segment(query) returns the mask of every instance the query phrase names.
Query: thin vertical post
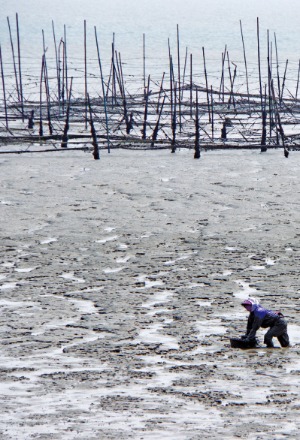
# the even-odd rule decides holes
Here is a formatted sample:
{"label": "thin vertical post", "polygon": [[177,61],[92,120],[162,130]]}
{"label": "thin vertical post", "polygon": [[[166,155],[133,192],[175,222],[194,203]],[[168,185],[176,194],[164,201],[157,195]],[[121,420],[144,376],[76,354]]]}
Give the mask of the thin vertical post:
{"label": "thin vertical post", "polygon": [[66,29],[66,25],[64,25],[64,46],[65,64],[65,83],[66,93],[68,90],[68,70],[67,59],[68,61],[67,54],[67,42]]}
{"label": "thin vertical post", "polygon": [[39,135],[40,137],[43,136],[43,121],[42,104],[43,106],[42,97],[42,88],[43,80],[44,68],[45,56],[43,53],[42,60],[42,64],[40,78],[40,110],[39,129]]}
{"label": "thin vertical post", "polygon": [[246,54],[245,45],[243,33],[242,24],[241,19],[240,22],[240,28],[242,41],[243,47],[243,52],[245,68],[246,80],[246,84],[248,99],[248,103],[250,100],[249,86],[248,73],[247,63]]}
{"label": "thin vertical post", "polygon": [[85,127],[87,130],[87,114],[88,110],[87,91],[87,50],[86,43],[87,45],[86,36],[86,20],[84,20],[84,68],[85,86]]}
{"label": "thin vertical post", "polygon": [[177,51],[178,69],[178,104],[179,122],[179,130],[181,134],[181,132],[181,89],[181,77],[180,58],[180,49],[179,30],[179,26],[177,23]]}
{"label": "thin vertical post", "polygon": [[212,137],[212,141],[214,141],[214,109],[213,94],[213,90],[211,85],[211,121]]}
{"label": "thin vertical post", "polygon": [[193,115],[193,81],[193,58],[191,53],[190,56],[190,115],[191,119]]}
{"label": "thin vertical post", "polygon": [[98,42],[97,33],[96,27],[94,27],[95,33],[95,37],[97,50],[98,60],[100,72],[102,89],[105,117],[106,126],[107,138],[107,143],[108,153],[110,153],[110,147],[109,132],[108,119],[107,104],[105,88],[103,75],[101,59],[100,55],[100,51]]}
{"label": "thin vertical post", "polygon": [[145,42],[145,35],[143,32],[143,82],[144,90],[145,92],[146,84],[146,59]]}
{"label": "thin vertical post", "polygon": [[1,71],[2,85],[3,93],[3,97],[5,113],[6,128],[8,129],[8,122],[7,107],[6,96],[5,79],[4,74],[3,63],[1,46],[0,44],[0,57]]}
{"label": "thin vertical post", "polygon": [[261,102],[261,109],[263,112],[263,102],[262,89],[261,70],[261,64],[260,49],[260,45],[259,26],[259,19],[257,16],[257,37],[258,55],[258,62],[259,80],[259,86]]}
{"label": "thin vertical post", "polygon": [[54,24],[53,19],[52,22],[52,30],[54,43],[55,55],[56,67],[57,85],[57,89],[58,93],[57,97],[58,101],[58,105],[59,117],[60,115],[60,70],[58,56],[58,51],[56,39]]}
{"label": "thin vertical post", "polygon": [[16,13],[16,18],[17,36],[18,56],[19,75],[20,95],[21,105],[22,117],[22,121],[24,121],[24,109],[23,94],[22,79],[21,62],[21,58],[20,39],[19,24],[18,17],[18,13]]}
{"label": "thin vertical post", "polygon": [[206,85],[207,103],[208,108],[209,122],[211,122],[211,115],[210,108],[209,95],[208,80],[206,67],[205,52],[204,47],[202,47],[203,57],[204,66],[204,70]]}
{"label": "thin vertical post", "polygon": [[279,65],[278,50],[277,43],[276,34],[274,33],[275,46],[276,60],[277,79],[278,95],[280,98],[281,94],[280,80],[279,69]]}
{"label": "thin vertical post", "polygon": [[196,90],[196,105],[195,124],[195,148],[194,157],[195,159],[199,159],[200,157],[200,136],[199,117],[198,96],[198,90]]}
{"label": "thin vertical post", "polygon": [[299,59],[298,67],[298,71],[297,82],[295,96],[296,101],[297,99],[299,86],[300,72],[300,61]]}
{"label": "thin vertical post", "polygon": [[183,73],[182,79],[181,96],[181,100],[183,100],[184,86],[186,70],[187,62],[188,52],[188,48],[186,47],[185,59]]}
{"label": "thin vertical post", "polygon": [[18,98],[18,101],[20,101],[20,95],[18,78],[16,64],[15,57],[14,46],[12,36],[11,28],[10,24],[9,17],[7,17],[8,26],[9,30],[10,40],[12,53],[14,72],[16,85],[16,89]]}
{"label": "thin vertical post", "polygon": [[285,86],[286,76],[288,64],[288,60],[286,60],[285,70],[284,73],[282,85],[281,89],[280,104],[282,103],[284,90]]}

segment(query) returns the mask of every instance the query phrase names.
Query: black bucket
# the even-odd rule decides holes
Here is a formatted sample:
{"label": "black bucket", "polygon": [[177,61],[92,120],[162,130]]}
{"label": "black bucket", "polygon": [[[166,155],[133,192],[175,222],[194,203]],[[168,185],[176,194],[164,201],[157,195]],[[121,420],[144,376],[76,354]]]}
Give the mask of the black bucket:
{"label": "black bucket", "polygon": [[230,344],[232,348],[248,349],[258,347],[259,345],[257,339],[258,338],[255,338],[248,340],[237,338],[230,338]]}

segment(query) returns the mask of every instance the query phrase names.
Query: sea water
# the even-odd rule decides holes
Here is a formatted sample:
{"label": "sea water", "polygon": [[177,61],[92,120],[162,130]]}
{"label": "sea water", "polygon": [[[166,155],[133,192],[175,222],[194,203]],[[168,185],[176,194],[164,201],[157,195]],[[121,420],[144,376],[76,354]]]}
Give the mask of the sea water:
{"label": "sea water", "polygon": [[287,58],[292,62],[298,62],[300,55],[300,10],[298,0],[269,0],[265,2],[258,0],[178,0],[50,0],[29,0],[25,1],[13,0],[1,0],[0,39],[3,51],[10,53],[10,47],[7,18],[10,18],[12,28],[15,28],[15,14],[18,13],[22,48],[29,59],[42,56],[42,30],[44,30],[46,44],[52,52],[53,39],[52,20],[55,26],[57,42],[64,36],[64,25],[66,25],[69,52],[71,57],[83,55],[83,37],[84,19],[87,23],[88,47],[92,47],[95,52],[94,27],[96,25],[101,49],[104,54],[110,54],[112,38],[115,32],[116,48],[123,54],[125,59],[142,61],[143,43],[143,33],[146,37],[146,53],[158,63],[163,58],[168,57],[168,38],[174,51],[176,47],[177,24],[180,31],[180,43],[183,52],[186,46],[189,52],[193,53],[196,58],[201,56],[203,46],[206,50],[208,60],[220,62],[222,53],[226,44],[233,59],[243,59],[242,44],[240,33],[240,19],[242,23],[246,50],[249,58],[255,59],[257,48],[256,32],[257,18],[259,16],[262,54],[266,47],[267,30],[269,30],[271,40],[276,32],[279,54],[282,61]]}
{"label": "sea water", "polygon": [[[113,40],[115,49],[121,56],[124,74],[129,82],[131,78],[143,77],[145,73],[158,81],[169,68],[169,46],[175,64],[178,60],[177,31],[179,36],[179,49],[182,75],[186,54],[188,62],[192,53],[194,74],[203,75],[203,47],[205,51],[209,85],[216,85],[220,81],[222,57],[226,47],[231,61],[238,63],[238,72],[244,69],[243,47],[241,35],[240,22],[242,26],[249,72],[249,76],[257,77],[257,18],[259,18],[260,47],[262,60],[266,60],[268,34],[273,60],[275,59],[275,34],[277,43],[280,71],[282,77],[288,59],[288,79],[295,82],[290,86],[295,87],[300,55],[300,10],[297,0],[270,0],[263,2],[259,0],[145,0],[26,0],[1,0],[0,39],[5,72],[13,77],[11,48],[7,20],[9,16],[17,56],[16,27],[16,13],[18,13],[22,62],[22,70],[29,80],[38,82],[43,52],[43,32],[50,74],[55,75],[55,62],[54,29],[58,51],[62,50],[61,40],[67,39],[68,66],[71,74],[78,82],[82,81],[84,65],[84,21],[86,21],[87,63],[90,78],[99,74],[99,70],[95,38],[96,27],[104,75],[109,75]],[[268,70],[264,68],[262,73],[265,77]]]}

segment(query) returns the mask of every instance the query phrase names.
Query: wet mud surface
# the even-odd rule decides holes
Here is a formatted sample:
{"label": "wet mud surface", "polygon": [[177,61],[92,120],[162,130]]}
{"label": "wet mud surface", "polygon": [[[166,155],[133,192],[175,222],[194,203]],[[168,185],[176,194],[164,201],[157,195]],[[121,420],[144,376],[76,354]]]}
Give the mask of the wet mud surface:
{"label": "wet mud surface", "polygon": [[[198,162],[191,152],[137,152],[113,151],[110,155],[103,153],[100,161],[93,161],[90,155],[81,153],[0,157],[1,185],[0,207],[1,211],[0,310],[1,352],[0,362],[1,402],[0,439],[207,439],[234,438],[263,439],[300,438],[299,408],[300,338],[299,328],[300,192],[300,154],[292,153],[286,160],[280,150],[261,154],[257,151],[230,152],[206,152]],[[288,320],[292,348],[240,350],[230,348],[228,338],[245,333],[247,315],[239,303],[249,295],[256,296],[264,306],[282,311]],[[262,344],[264,330],[257,334]]]}

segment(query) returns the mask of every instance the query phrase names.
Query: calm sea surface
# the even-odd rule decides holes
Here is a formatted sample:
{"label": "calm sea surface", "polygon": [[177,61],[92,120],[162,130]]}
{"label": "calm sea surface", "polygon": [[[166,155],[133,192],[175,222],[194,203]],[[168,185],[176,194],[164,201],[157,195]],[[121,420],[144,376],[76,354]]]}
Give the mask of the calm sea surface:
{"label": "calm sea surface", "polygon": [[296,79],[300,52],[300,7],[299,0],[119,0],[25,0],[0,0],[0,38],[5,69],[7,73],[12,68],[11,52],[7,21],[9,16],[14,39],[16,39],[16,13],[18,13],[21,42],[22,65],[24,72],[37,77],[43,51],[42,29],[44,33],[48,60],[54,60],[54,51],[52,21],[54,26],[57,43],[64,37],[64,24],[66,30],[68,54],[70,66],[80,72],[83,66],[84,42],[84,19],[87,24],[87,43],[89,72],[97,68],[97,56],[94,31],[96,25],[104,72],[108,75],[111,53],[111,45],[114,34],[116,50],[121,53],[125,74],[143,75],[143,33],[146,41],[146,72],[159,78],[168,68],[168,38],[174,59],[177,59],[177,24],[179,27],[181,64],[184,65],[185,53],[193,55],[194,69],[202,69],[202,47],[205,48],[208,74],[212,83],[219,75],[222,55],[226,44],[231,60],[243,64],[243,49],[240,28],[240,19],[242,23],[247,57],[250,73],[257,71],[257,18],[259,16],[262,59],[267,59],[267,30],[272,44],[272,56],[275,57],[274,33],[276,33],[280,66],[283,71],[287,58],[289,62],[289,79]]}

